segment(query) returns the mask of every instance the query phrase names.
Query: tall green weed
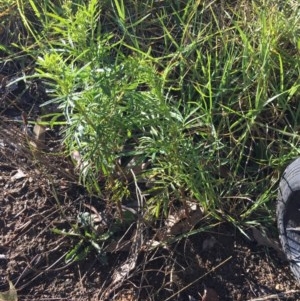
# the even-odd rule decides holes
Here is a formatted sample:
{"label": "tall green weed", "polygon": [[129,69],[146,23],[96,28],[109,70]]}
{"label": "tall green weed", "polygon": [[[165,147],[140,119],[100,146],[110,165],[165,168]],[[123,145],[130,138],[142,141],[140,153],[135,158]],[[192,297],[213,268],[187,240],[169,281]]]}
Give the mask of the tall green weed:
{"label": "tall green weed", "polygon": [[[23,6],[19,5],[20,11],[39,46],[36,72],[47,81],[53,93],[52,102],[57,103],[59,111],[63,113],[66,123],[63,130],[64,142],[69,154],[79,152],[81,159],[81,179],[90,190],[95,190],[102,196],[110,192],[110,199],[120,202],[132,196],[130,169],[134,172],[147,195],[149,213],[157,217],[162,213],[167,214],[170,207],[177,203],[193,200],[199,202],[203,208],[217,218],[237,223],[248,219],[260,210],[269,210],[266,204],[275,198],[276,185],[280,170],[290,160],[299,154],[298,145],[299,110],[297,102],[299,95],[299,4],[289,0],[283,6],[273,1],[226,3],[191,1],[170,3],[166,1],[153,2],[119,1],[60,1],[58,6],[44,1],[35,5],[34,1],[28,1],[43,30],[39,33],[26,18]],[[144,163],[147,168],[137,171]],[[136,168],[128,165],[130,161]]]}

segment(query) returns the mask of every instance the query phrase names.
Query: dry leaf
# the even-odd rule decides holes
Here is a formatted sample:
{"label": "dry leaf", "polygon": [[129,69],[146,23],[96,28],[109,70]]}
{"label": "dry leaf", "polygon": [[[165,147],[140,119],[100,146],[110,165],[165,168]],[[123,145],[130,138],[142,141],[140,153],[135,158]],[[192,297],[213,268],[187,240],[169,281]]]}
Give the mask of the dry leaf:
{"label": "dry leaf", "polygon": [[9,290],[5,292],[0,293],[0,301],[18,301],[17,292],[12,282],[11,281],[7,281],[9,282]]}
{"label": "dry leaf", "polygon": [[119,178],[124,180],[131,181],[133,180],[133,175],[138,176],[144,172],[150,164],[151,163],[150,161],[146,162],[140,162],[139,156],[135,156],[124,166],[123,167],[120,161],[120,159],[116,167],[116,174]]}
{"label": "dry leaf", "polygon": [[77,169],[81,172],[88,166],[88,162],[87,161],[83,161],[83,160],[79,152],[79,151],[76,150],[71,153],[71,157],[74,161],[75,164],[76,162],[76,169]]}
{"label": "dry leaf", "polygon": [[21,169],[18,169],[16,174],[14,174],[11,178],[12,182],[13,181],[27,177],[27,173],[26,175]]}
{"label": "dry leaf", "polygon": [[30,135],[28,136],[31,138],[29,144],[36,149],[41,149],[41,150],[45,148],[45,134],[46,130],[45,126],[42,125],[38,122],[41,122],[41,120],[42,119],[38,118],[35,124],[33,129],[33,133]]}
{"label": "dry leaf", "polygon": [[45,126],[41,125],[39,122],[41,122],[41,119],[39,118],[38,117],[37,121],[34,126],[33,130],[34,138],[39,141],[41,142],[45,142],[45,133],[46,129]]}
{"label": "dry leaf", "polygon": [[202,296],[202,301],[219,301],[219,297],[215,290],[211,288],[205,288],[203,298]]}
{"label": "dry leaf", "polygon": [[258,245],[264,246],[270,248],[272,248],[277,251],[279,255],[283,258],[285,258],[285,256],[282,250],[277,243],[268,237],[267,234],[261,231],[254,227],[252,227],[252,233],[254,238]]}
{"label": "dry leaf", "polygon": [[76,150],[72,152],[71,157],[77,164],[76,163],[76,167],[79,167],[81,165],[82,161],[81,156],[79,152],[79,151]]}
{"label": "dry leaf", "polygon": [[203,212],[201,208],[196,203],[192,202],[186,202],[185,208],[182,208],[175,212],[170,213],[166,221],[165,220],[166,227],[159,230],[157,236],[160,240],[164,240],[170,237],[185,233],[191,230],[203,217]]}

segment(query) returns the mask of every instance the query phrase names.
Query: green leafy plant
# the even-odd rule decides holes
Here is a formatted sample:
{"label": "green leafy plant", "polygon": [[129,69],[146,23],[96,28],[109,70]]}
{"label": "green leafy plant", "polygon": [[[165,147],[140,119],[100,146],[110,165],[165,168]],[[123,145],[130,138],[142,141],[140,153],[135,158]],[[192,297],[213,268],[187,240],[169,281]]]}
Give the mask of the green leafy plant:
{"label": "green leafy plant", "polygon": [[61,1],[59,5],[29,1],[29,5],[43,30],[38,32],[26,16],[23,1],[19,0],[19,9],[26,25],[40,47],[33,52],[38,56],[36,75],[47,81],[53,97],[51,102],[57,105],[58,113],[65,117],[65,126],[62,131],[66,148],[71,156],[75,152],[80,153],[80,159],[75,162],[80,172],[81,180],[90,191],[119,206],[125,201],[136,198],[132,186],[132,172],[140,185],[144,185],[147,213],[156,219],[167,215],[171,206],[180,206],[190,199],[200,204],[204,211],[219,220],[226,220],[238,226],[246,222],[259,222],[261,218],[269,222],[273,219],[267,204],[276,197],[276,186],[280,170],[292,158],[299,154],[298,145],[299,110],[297,104],[299,93],[299,18],[294,1],[287,1],[285,5],[267,0],[258,3],[243,1],[238,8],[234,3],[224,3],[220,6],[214,3],[196,1],[178,2],[170,4],[166,2],[104,1],[100,4],[96,1]]}
{"label": "green leafy plant", "polygon": [[52,229],[53,233],[70,237],[76,242],[69,252],[65,255],[65,261],[66,263],[85,260],[92,251],[97,257],[102,264],[106,264],[106,253],[104,247],[108,245],[109,240],[113,233],[109,231],[102,233],[97,233],[92,216],[89,213],[85,212],[78,215],[78,221],[76,224],[72,225],[72,229],[69,231],[61,230],[56,228]]}

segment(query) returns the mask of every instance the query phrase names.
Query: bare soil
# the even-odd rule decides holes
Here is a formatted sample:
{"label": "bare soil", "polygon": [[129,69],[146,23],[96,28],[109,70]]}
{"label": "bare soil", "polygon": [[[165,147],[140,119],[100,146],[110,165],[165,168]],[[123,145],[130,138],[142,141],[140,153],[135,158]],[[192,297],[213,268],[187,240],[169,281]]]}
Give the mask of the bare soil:
{"label": "bare soil", "polygon": [[[90,212],[92,208],[100,213],[106,212],[106,204],[104,200],[89,195],[82,186],[77,183],[77,175],[69,159],[55,154],[62,149],[56,132],[47,131],[47,151],[31,144],[22,126],[25,111],[33,118],[32,112],[38,112],[38,101],[28,91],[21,96],[14,91],[2,94],[1,109],[2,115],[0,137],[0,291],[7,291],[9,279],[13,284],[18,293],[18,300],[115,300],[120,301],[145,300],[199,300],[214,301],[212,295],[204,296],[205,290],[211,289],[218,294],[220,300],[242,301],[247,300],[300,300],[300,288],[290,271],[288,264],[280,252],[267,244],[259,245],[261,240],[253,238],[252,231],[248,233],[252,239],[248,239],[232,226],[225,223],[219,223],[208,231],[196,233],[166,245],[162,245],[151,249],[139,248],[134,269],[128,269],[128,274],[117,283],[113,281],[115,273],[132,259],[132,248],[114,248],[106,254],[105,260],[92,251],[79,262],[66,262],[65,256],[79,240],[55,233],[54,229],[70,231],[77,222],[79,212]],[[151,237],[153,229],[149,229],[147,238]]]}

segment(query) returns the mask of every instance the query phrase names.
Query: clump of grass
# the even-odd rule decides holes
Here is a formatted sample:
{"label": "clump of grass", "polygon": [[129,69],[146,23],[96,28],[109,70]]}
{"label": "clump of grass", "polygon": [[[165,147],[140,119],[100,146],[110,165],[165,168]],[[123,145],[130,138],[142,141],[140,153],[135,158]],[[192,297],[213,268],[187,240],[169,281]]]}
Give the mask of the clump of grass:
{"label": "clump of grass", "polygon": [[[300,84],[299,79],[299,4],[290,0],[283,5],[272,1],[219,3],[192,1],[171,3],[162,1],[105,1],[99,6],[98,1],[57,1],[54,5],[42,0],[39,4],[28,1],[42,29],[38,31],[27,19],[23,8],[24,2],[19,0],[19,8],[26,25],[40,47],[33,54],[38,57],[36,75],[47,81],[53,96],[52,102],[56,103],[65,120],[64,142],[69,154],[78,151],[81,157],[81,179],[87,187],[103,196],[109,193],[110,199],[120,203],[133,196],[130,186],[132,179],[128,174],[128,161],[139,167],[146,163],[147,168],[138,172],[132,167],[139,183],[144,186],[149,214],[157,218],[162,214],[166,215],[171,206],[191,199],[197,202],[215,218],[229,221],[237,225],[246,222],[259,222],[260,218],[257,214],[261,210],[269,212],[268,203],[274,199],[279,172],[292,158],[299,155],[298,146],[299,109],[297,102]],[[269,215],[262,217],[266,222],[273,218]]]}

